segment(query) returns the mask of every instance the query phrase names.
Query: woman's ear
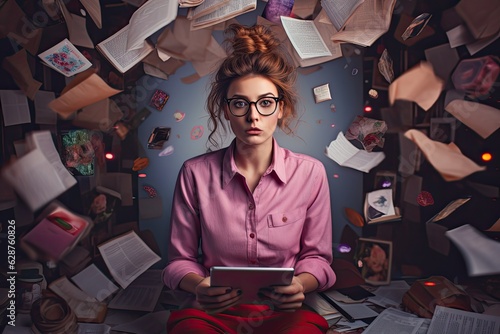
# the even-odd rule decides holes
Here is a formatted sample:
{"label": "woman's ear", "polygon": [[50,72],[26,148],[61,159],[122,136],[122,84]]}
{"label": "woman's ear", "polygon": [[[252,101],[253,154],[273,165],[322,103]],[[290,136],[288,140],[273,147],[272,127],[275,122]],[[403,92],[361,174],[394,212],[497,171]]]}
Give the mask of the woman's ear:
{"label": "woman's ear", "polygon": [[282,119],[283,117],[283,113],[284,103],[283,101],[279,101],[278,110],[278,119]]}
{"label": "woman's ear", "polygon": [[229,110],[227,105],[228,104],[224,105],[223,111],[224,113],[224,118],[227,120],[229,120]]}

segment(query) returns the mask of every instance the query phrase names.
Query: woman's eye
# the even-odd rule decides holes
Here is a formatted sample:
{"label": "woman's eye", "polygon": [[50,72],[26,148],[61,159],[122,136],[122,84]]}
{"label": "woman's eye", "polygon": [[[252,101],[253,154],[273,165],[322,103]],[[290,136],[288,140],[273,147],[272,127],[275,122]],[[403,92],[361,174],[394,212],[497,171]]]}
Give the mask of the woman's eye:
{"label": "woman's eye", "polygon": [[243,100],[237,100],[233,102],[233,105],[237,108],[243,108],[247,106],[247,102]]}
{"label": "woman's eye", "polygon": [[266,100],[261,100],[259,104],[260,106],[265,107],[269,107],[273,105],[274,100],[268,99],[264,99]]}

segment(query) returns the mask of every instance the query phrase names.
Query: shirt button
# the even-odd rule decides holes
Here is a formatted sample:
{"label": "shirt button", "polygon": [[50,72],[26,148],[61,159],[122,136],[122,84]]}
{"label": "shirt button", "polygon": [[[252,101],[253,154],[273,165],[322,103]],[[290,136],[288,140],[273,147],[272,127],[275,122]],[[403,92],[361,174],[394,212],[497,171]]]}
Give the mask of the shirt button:
{"label": "shirt button", "polygon": [[255,238],[255,234],[254,233],[250,233],[249,237],[250,235],[250,238],[254,239],[252,238]]}
{"label": "shirt button", "polygon": [[287,217],[285,216],[282,217],[282,222],[287,222]]}
{"label": "shirt button", "polygon": [[254,207],[253,203],[250,203],[248,207],[249,207],[250,210],[253,210],[254,208]]}

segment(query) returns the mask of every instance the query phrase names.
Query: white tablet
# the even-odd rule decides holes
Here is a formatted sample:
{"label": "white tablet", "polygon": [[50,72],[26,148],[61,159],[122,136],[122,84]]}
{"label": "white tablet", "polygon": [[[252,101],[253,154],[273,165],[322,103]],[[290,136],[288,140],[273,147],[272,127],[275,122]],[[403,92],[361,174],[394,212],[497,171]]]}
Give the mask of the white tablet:
{"label": "white tablet", "polygon": [[258,296],[259,289],[277,285],[287,285],[291,284],[294,274],[294,268],[259,267],[231,267],[215,266],[211,268],[210,273],[211,286],[215,286],[230,287],[234,289],[241,289],[243,292],[241,300],[241,303],[254,303],[260,300]]}

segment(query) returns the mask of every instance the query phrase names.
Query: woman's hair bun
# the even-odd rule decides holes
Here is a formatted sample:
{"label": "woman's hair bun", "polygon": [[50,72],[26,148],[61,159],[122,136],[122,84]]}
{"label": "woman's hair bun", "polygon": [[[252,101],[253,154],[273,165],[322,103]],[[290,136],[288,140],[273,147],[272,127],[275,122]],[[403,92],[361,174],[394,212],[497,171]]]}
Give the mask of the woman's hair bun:
{"label": "woman's hair bun", "polygon": [[232,50],[233,54],[249,54],[257,52],[265,53],[274,51],[280,44],[280,41],[274,37],[270,30],[266,27],[261,25],[256,25],[248,27],[238,24],[232,24],[227,28],[226,32],[231,34],[231,37],[227,40],[232,46]]}

